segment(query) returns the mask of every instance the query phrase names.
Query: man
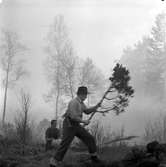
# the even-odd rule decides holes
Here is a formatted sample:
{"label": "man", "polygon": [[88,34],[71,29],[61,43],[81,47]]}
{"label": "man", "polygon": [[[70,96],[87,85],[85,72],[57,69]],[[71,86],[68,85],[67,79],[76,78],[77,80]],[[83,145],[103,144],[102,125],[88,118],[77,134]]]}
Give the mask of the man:
{"label": "man", "polygon": [[56,140],[60,137],[60,133],[59,129],[56,128],[57,124],[57,121],[55,120],[51,120],[51,126],[48,128],[47,129],[45,133],[46,144],[45,147],[46,151],[50,150],[51,148],[52,150],[52,143],[53,139]]}
{"label": "man", "polygon": [[73,99],[69,102],[67,110],[64,116],[65,118],[63,122],[63,135],[62,140],[55,154],[55,156],[50,159],[50,167],[56,167],[60,164],[64,157],[64,156],[68,149],[75,136],[82,140],[87,146],[88,148],[88,150],[91,156],[91,160],[94,162],[100,162],[100,161],[97,156],[97,149],[94,137],[82,126],[79,124],[87,125],[91,122],[88,120],[83,120],[82,117],[82,113],[89,114],[93,112],[96,112],[97,108],[101,105],[99,104],[96,105],[96,106],[89,108],[87,108],[83,102],[87,97],[88,92],[87,87],[82,86],[78,88],[77,93],[77,97]]}

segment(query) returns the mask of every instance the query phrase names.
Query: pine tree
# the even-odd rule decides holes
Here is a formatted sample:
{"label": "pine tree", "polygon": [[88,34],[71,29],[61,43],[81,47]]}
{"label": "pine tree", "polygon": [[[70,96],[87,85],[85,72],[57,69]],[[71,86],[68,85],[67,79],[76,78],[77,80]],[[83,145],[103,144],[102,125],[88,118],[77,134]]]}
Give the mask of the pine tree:
{"label": "pine tree", "polygon": [[131,47],[124,50],[122,57],[120,62],[126,66],[130,71],[132,80],[131,81],[137,93],[145,95],[152,97],[161,99],[164,97],[165,93],[165,81],[164,77],[166,74],[166,14],[164,13],[160,13],[156,18],[155,23],[149,36],[143,37],[142,41],[139,41],[132,49]]}
{"label": "pine tree", "polygon": [[165,63],[166,61],[164,61],[166,58],[166,14],[162,13],[163,14],[159,14],[156,18],[155,24],[152,28],[152,30],[150,40],[150,44],[148,48],[147,57],[147,63],[146,82],[146,89],[148,94],[154,96],[161,98],[163,98],[164,94],[164,80],[163,75],[165,68]]}

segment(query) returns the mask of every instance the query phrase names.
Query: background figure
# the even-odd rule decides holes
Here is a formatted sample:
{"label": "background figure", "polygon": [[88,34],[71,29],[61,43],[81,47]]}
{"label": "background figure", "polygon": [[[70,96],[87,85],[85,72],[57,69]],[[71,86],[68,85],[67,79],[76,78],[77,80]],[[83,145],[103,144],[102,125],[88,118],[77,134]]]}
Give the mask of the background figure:
{"label": "background figure", "polygon": [[57,120],[51,120],[51,126],[48,128],[47,129],[45,133],[45,141],[46,139],[45,150],[47,151],[51,149],[52,149],[52,141],[55,140],[56,140],[60,138],[60,130],[56,127],[57,125]]}

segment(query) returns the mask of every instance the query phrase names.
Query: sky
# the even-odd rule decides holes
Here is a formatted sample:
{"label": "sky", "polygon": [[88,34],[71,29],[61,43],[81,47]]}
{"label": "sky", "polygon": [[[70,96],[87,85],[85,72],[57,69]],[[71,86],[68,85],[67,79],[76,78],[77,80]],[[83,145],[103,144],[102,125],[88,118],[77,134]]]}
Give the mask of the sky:
{"label": "sky", "polygon": [[[49,30],[49,26],[53,23],[55,15],[63,15],[69,31],[69,35],[73,43],[73,45],[76,55],[84,59],[89,56],[93,61],[103,72],[108,77],[115,62],[121,57],[123,50],[128,46],[132,46],[145,35],[149,34],[154,23],[155,16],[166,9],[166,2],[159,0],[91,0],[3,0],[0,6],[0,28],[7,29],[18,32],[21,40],[29,49],[24,55],[27,60],[27,67],[30,71],[31,74],[29,79],[27,79],[24,86],[32,92],[33,96],[33,102],[36,118],[37,119],[44,117],[52,118],[54,114],[54,110],[50,109],[43,99],[43,94],[46,94],[48,89],[48,83],[44,74],[43,63],[47,55],[44,51],[44,48],[47,44],[46,37]],[[15,91],[9,93],[9,101],[12,105],[12,99],[10,95],[19,93]],[[3,90],[1,90],[0,96],[3,97]]]}

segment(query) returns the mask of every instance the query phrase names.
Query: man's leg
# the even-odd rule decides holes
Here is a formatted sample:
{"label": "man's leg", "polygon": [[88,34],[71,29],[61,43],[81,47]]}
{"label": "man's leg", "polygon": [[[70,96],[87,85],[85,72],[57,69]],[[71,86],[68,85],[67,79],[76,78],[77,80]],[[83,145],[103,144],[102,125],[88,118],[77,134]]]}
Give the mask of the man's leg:
{"label": "man's leg", "polygon": [[72,127],[68,127],[70,128],[65,128],[65,130],[63,134],[62,140],[59,147],[57,148],[54,158],[58,161],[62,161],[64,157],[64,156],[68,149],[72,141],[73,140],[75,135],[74,130]]}
{"label": "man's leg", "polygon": [[76,130],[76,136],[80,139],[87,145],[89,152],[91,156],[92,161],[96,162],[100,162],[100,161],[97,156],[97,148],[96,143],[94,138],[87,130],[80,126],[78,126]]}
{"label": "man's leg", "polygon": [[70,145],[72,141],[75,136],[75,127],[73,126],[69,126],[68,122],[65,120],[64,119],[63,125],[63,129],[62,140],[59,146],[56,151],[55,156],[54,154],[54,159],[57,161],[62,161],[66,152],[67,152],[68,148]]}
{"label": "man's leg", "polygon": [[45,149],[46,151],[51,150],[52,146],[52,140],[46,140]]}

